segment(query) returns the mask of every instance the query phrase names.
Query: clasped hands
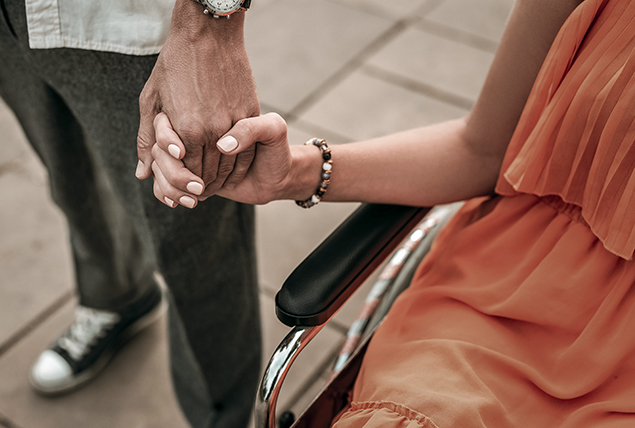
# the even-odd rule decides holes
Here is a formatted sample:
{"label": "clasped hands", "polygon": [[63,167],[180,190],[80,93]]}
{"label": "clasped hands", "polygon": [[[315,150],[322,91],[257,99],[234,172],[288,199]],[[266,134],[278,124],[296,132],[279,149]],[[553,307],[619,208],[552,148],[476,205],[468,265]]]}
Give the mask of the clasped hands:
{"label": "clasped hands", "polygon": [[153,159],[151,166],[154,179],[154,194],[157,199],[171,207],[182,205],[192,209],[199,201],[215,194],[240,202],[254,204],[263,204],[276,199],[284,198],[283,191],[289,187],[287,182],[290,178],[291,154],[287,138],[287,127],[285,121],[275,113],[240,120],[224,135],[215,144],[220,156],[216,177],[207,184],[202,177],[188,168],[184,160],[187,156],[187,149],[165,113],[159,113],[154,120],[156,142],[151,151]]}

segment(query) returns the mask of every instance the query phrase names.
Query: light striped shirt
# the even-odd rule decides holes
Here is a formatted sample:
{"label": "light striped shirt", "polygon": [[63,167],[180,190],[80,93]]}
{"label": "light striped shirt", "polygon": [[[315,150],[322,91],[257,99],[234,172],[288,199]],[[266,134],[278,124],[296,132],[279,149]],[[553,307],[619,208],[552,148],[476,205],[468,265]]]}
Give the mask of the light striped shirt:
{"label": "light striped shirt", "polygon": [[147,55],[159,52],[168,34],[173,6],[175,0],[25,0],[30,48],[35,49],[47,49],[64,47],[114,52],[135,55]]}

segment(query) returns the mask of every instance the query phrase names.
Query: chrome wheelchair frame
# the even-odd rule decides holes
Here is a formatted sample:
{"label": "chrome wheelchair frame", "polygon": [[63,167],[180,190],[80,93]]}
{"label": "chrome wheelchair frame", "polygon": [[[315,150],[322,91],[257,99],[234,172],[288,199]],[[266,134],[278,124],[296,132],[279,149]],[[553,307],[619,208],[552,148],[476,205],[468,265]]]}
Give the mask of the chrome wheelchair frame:
{"label": "chrome wheelchair frame", "polygon": [[[332,418],[346,403],[348,392],[355,380],[368,341],[398,295],[408,286],[416,268],[431,246],[439,231],[459,209],[462,202],[430,208],[421,208],[390,205],[366,204],[357,209],[302,262],[289,276],[275,297],[276,313],[280,321],[292,328],[291,332],[284,338],[272,356],[262,378],[258,391],[254,413],[255,428],[328,427]],[[333,375],[320,394],[298,420],[287,412],[277,421],[276,406],[283,382],[291,366],[301,352],[359,287],[382,265],[383,269],[373,285],[358,319],[351,325],[344,344],[333,369]]]}

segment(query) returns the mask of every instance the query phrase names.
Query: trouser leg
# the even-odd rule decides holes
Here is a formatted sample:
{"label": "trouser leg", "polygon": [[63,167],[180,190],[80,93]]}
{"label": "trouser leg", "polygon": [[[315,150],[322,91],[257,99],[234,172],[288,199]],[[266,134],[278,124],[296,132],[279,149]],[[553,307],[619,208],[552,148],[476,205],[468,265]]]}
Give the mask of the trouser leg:
{"label": "trouser leg", "polygon": [[[153,265],[146,252],[142,251],[141,244],[123,207],[114,195],[108,179],[91,149],[91,136],[86,133],[63,98],[39,76],[32,63],[28,62],[23,51],[24,46],[4,26],[0,38],[0,94],[16,114],[31,144],[47,169],[52,197],[64,213],[68,223],[80,304],[100,309],[117,310],[137,299],[152,283]],[[16,30],[21,27],[12,22]]]}
{"label": "trouser leg", "polygon": [[[4,0],[18,39],[18,49],[24,57],[24,67],[43,81],[46,88],[62,100],[75,120],[75,132],[83,136],[85,149],[94,167],[102,171],[111,193],[128,217],[129,223],[157,264],[172,293],[174,303],[170,318],[172,372],[176,391],[187,417],[195,427],[243,427],[247,422],[258,379],[260,355],[259,306],[255,275],[254,232],[253,208],[219,198],[211,198],[190,211],[184,208],[170,209],[153,198],[150,181],[140,182],[133,177],[136,164],[136,133],[139,119],[137,98],[154,64],[155,57],[137,57],[99,52],[64,49],[30,51],[27,47],[23,3],[17,0]],[[58,106],[44,105],[36,115],[26,107],[21,120],[26,130],[34,122],[39,122],[38,114],[47,114],[59,120]],[[187,380],[193,374],[201,380],[202,386]],[[68,180],[69,170],[62,170],[60,175]],[[28,106],[42,101],[29,99]],[[67,159],[65,151],[59,158]],[[28,132],[30,141],[35,137]]]}

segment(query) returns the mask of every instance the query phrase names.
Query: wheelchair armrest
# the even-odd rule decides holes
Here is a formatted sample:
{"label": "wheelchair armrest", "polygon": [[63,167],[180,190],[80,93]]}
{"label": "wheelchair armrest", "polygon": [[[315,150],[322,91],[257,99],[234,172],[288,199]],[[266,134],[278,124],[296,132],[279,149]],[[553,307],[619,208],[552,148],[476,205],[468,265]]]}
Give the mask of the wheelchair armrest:
{"label": "wheelchair armrest", "polygon": [[303,326],[310,327],[324,324],[400,243],[431,209],[427,208],[374,204],[364,204],[352,214],[307,257],[289,276],[276,296],[276,313],[281,322],[289,326]]}

